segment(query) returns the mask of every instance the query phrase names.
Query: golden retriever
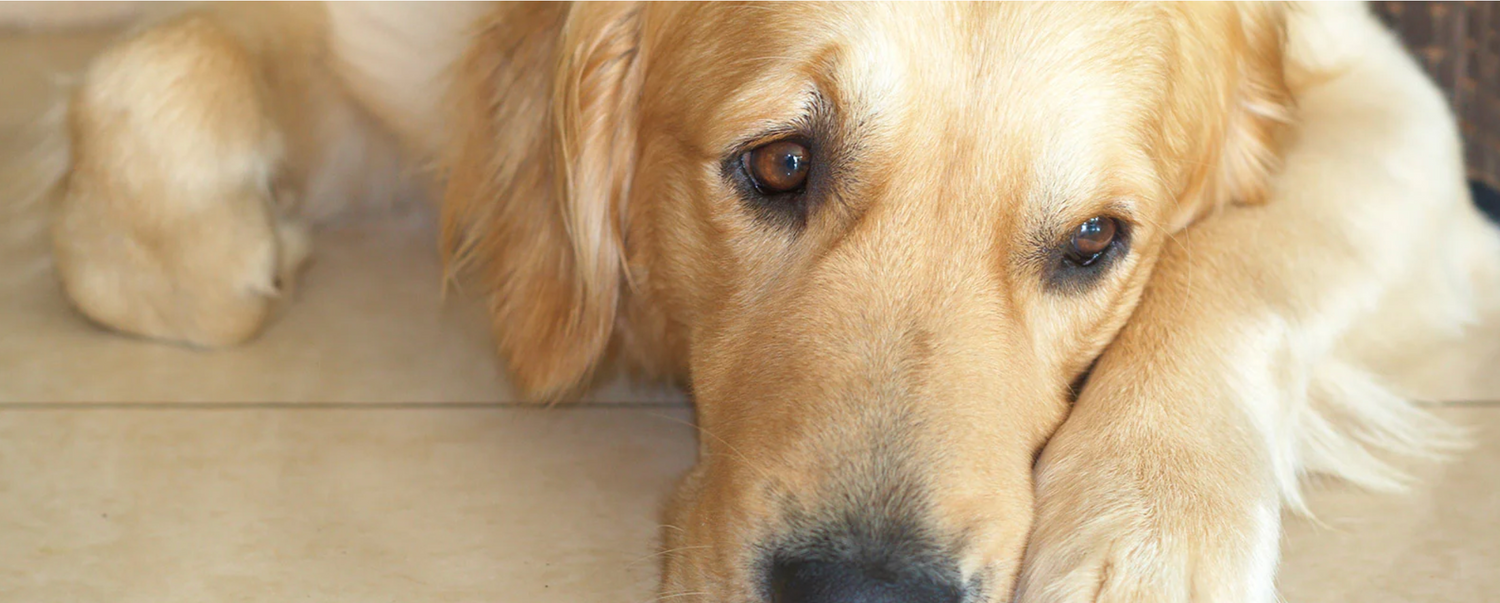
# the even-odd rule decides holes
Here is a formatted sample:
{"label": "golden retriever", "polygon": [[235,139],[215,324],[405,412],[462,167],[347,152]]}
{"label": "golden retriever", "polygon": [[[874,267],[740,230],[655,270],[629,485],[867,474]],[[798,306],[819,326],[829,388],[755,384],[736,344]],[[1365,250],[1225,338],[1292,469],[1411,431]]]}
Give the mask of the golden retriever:
{"label": "golden retriever", "polygon": [[1282,508],[1300,509],[1299,477],[1326,473],[1376,488],[1400,485],[1385,453],[1422,453],[1451,441],[1452,431],[1406,403],[1416,388],[1403,369],[1500,302],[1500,238],[1468,202],[1456,128],[1439,92],[1361,4],[356,4],[214,5],[152,18],[96,58],[69,102],[70,163],[54,227],[57,270],[73,303],[89,318],[120,331],[205,346],[233,345],[254,336],[308,254],[307,226],[374,199],[425,192],[441,200],[442,246],[454,278],[477,285],[487,300],[499,353],[521,392],[554,401],[586,387],[601,365],[615,361],[646,378],[675,380],[692,392],[702,433],[699,459],[667,510],[662,600],[718,603],[1273,602]]}

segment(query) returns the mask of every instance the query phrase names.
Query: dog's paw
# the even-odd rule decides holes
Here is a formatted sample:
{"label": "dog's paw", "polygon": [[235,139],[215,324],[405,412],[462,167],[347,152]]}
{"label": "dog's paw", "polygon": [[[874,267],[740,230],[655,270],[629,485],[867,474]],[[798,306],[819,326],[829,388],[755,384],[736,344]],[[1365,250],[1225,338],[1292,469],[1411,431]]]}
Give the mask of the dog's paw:
{"label": "dog's paw", "polygon": [[54,215],[52,238],[56,268],[66,294],[80,311],[98,323],[127,333],[209,347],[237,344],[258,333],[278,298],[283,297],[308,251],[306,231],[280,217],[279,197],[289,193],[276,185],[286,153],[283,134],[264,101],[264,87],[253,57],[227,29],[206,18],[187,16],[146,30],[104,51],[91,65],[68,105],[72,164]]}
{"label": "dog's paw", "polygon": [[1244,473],[1248,464],[1158,447],[1126,445],[1119,438],[1064,433],[1050,443],[1037,468],[1037,517],[1017,592],[1018,603],[1274,603],[1274,575],[1279,549],[1279,505],[1274,491]]}
{"label": "dog's paw", "polygon": [[150,223],[150,214],[120,216],[100,206],[100,199],[68,198],[57,217],[53,233],[54,259],[64,292],[83,314],[103,325],[125,333],[205,347],[233,345],[247,340],[259,332],[277,302],[286,297],[309,250],[307,231],[299,224],[275,219],[253,198],[219,200],[224,206],[215,211],[195,212],[166,223]]}

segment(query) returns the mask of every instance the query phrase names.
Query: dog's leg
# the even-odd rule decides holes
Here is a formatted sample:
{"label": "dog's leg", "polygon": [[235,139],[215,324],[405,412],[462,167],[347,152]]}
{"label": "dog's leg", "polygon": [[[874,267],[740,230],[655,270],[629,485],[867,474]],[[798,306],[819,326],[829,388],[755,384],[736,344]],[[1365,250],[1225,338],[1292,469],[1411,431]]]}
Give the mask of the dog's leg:
{"label": "dog's leg", "polygon": [[[1439,335],[1451,335],[1475,304],[1474,289],[1496,281],[1483,256],[1496,253],[1496,235],[1467,203],[1456,129],[1437,91],[1362,9],[1310,7],[1292,32],[1296,52],[1331,79],[1299,90],[1302,123],[1272,201],[1264,207],[1234,207],[1183,232],[1165,252],[1136,313],[1101,359],[1066,422],[1049,442],[1036,467],[1037,517],[1021,579],[1018,599],[1025,603],[1092,601],[1274,602],[1282,505],[1300,503],[1295,482],[1305,470],[1327,471],[1373,485],[1389,485],[1391,472],[1377,460],[1381,448],[1418,448],[1441,429],[1369,376],[1370,358],[1434,343]],[[1319,408],[1336,408],[1341,416],[1319,414]]]}

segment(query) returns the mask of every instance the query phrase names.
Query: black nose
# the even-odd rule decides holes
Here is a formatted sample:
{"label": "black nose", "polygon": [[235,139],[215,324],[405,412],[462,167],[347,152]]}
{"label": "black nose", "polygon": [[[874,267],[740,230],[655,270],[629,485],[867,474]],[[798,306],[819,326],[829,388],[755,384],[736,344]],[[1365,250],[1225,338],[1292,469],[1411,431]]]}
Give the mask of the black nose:
{"label": "black nose", "polygon": [[776,562],[771,569],[772,603],[959,603],[963,600],[960,589],[946,580],[908,568],[895,568],[880,564],[866,564],[844,561],[799,560]]}

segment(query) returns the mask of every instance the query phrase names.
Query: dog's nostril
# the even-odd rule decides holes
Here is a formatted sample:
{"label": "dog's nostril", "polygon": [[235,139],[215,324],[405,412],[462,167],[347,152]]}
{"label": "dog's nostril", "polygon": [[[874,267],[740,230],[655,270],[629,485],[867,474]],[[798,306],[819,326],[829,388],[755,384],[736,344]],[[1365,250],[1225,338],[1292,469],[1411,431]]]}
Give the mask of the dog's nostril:
{"label": "dog's nostril", "polygon": [[838,561],[801,560],[776,562],[771,570],[772,603],[958,603],[963,599],[960,590],[951,584],[929,575],[899,571],[877,565]]}

